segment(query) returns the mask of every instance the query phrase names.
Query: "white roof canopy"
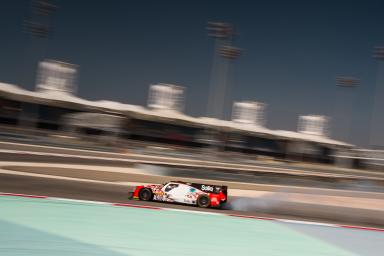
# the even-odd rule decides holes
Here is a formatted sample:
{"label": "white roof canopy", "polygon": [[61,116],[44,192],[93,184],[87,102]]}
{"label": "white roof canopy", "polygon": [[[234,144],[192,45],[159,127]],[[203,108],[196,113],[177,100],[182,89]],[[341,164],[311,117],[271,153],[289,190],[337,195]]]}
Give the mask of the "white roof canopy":
{"label": "white roof canopy", "polygon": [[313,142],[338,146],[346,146],[351,147],[353,145],[325,137],[289,131],[277,130],[271,130],[267,128],[250,124],[243,124],[230,121],[204,117],[194,117],[186,115],[177,111],[166,109],[148,109],[142,106],[132,105],[118,102],[102,100],[100,101],[91,101],[77,97],[73,95],[62,92],[50,91],[34,92],[23,89],[15,85],[0,83],[0,92],[4,92],[15,95],[24,96],[29,96],[37,99],[41,99],[51,101],[74,103],[86,106],[100,108],[115,112],[131,112],[136,113],[150,117],[157,117],[171,120],[178,120],[196,124],[203,126],[210,126],[218,128],[229,128],[235,130],[267,135],[284,139],[290,139]]}

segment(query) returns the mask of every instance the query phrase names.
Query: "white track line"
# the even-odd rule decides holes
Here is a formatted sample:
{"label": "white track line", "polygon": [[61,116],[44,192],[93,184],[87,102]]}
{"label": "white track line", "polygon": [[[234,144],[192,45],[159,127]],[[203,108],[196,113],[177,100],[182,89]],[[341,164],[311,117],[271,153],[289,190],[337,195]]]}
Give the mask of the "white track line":
{"label": "white track line", "polygon": [[318,226],[339,228],[343,228],[364,230],[371,231],[384,232],[384,229],[380,228],[369,227],[337,224],[324,223],[320,222],[302,221],[286,219],[275,218],[263,217],[244,215],[230,214],[211,212],[207,212],[191,210],[177,209],[161,207],[142,205],[126,203],[117,203],[98,201],[84,200],[64,198],[25,194],[13,193],[0,192],[0,196],[8,196],[29,198],[42,199],[46,199],[50,200],[67,202],[80,203],[93,204],[114,206],[121,207],[127,207],[148,209],[157,210],[161,210],[179,212],[184,212],[196,214],[229,216],[232,217],[252,219],[261,220],[266,220],[279,222],[286,223],[306,225]]}
{"label": "white track line", "polygon": [[90,159],[107,160],[118,161],[122,161],[134,163],[138,161],[130,159],[123,158],[103,157],[98,156],[82,155],[78,155],[62,153],[42,152],[38,152],[22,150],[1,149],[0,149],[0,153],[20,154],[34,155],[45,156],[54,156],[72,158]]}
{"label": "white track line", "polygon": [[80,203],[95,204],[104,205],[108,205],[111,203],[100,201],[83,200],[77,199],[62,198],[58,197],[47,197],[54,200],[67,202]]}
{"label": "white track line", "polygon": [[73,181],[85,182],[92,183],[104,184],[121,186],[125,186],[138,185],[142,183],[126,182],[113,182],[97,180],[88,179],[76,178],[61,176],[52,175],[46,174],[31,173],[27,172],[8,170],[4,169],[0,169],[0,173],[4,174],[8,174],[22,176],[34,177],[52,179],[60,180]]}

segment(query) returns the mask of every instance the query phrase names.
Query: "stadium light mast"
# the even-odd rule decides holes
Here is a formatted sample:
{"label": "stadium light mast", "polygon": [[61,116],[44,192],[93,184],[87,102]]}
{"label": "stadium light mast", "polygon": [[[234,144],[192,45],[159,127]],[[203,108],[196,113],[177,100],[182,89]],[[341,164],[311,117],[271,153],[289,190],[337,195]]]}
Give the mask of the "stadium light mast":
{"label": "stadium light mast", "polygon": [[384,59],[384,46],[379,46],[374,48],[373,58],[378,59],[376,60],[383,61]]}
{"label": "stadium light mast", "polygon": [[26,32],[30,33],[34,38],[48,38],[53,31],[52,22],[53,24],[53,16],[57,10],[57,6],[53,4],[51,0],[32,0],[31,3],[32,4],[31,9],[31,13],[27,19],[25,20],[24,25]]}
{"label": "stadium light mast", "polygon": [[51,0],[30,0],[30,10],[27,16],[23,22],[23,31],[31,36],[31,40],[28,46],[27,56],[25,57],[26,61],[23,61],[21,69],[25,74],[21,76],[22,81],[19,82],[26,87],[30,87],[32,79],[36,75],[32,71],[38,62],[45,58],[46,45],[49,38],[53,33],[53,22],[54,16],[58,8]]}
{"label": "stadium light mast", "polygon": [[234,28],[232,24],[221,22],[208,22],[207,31],[208,29],[208,35],[214,38],[218,39],[231,40],[234,35]]}
{"label": "stadium light mast", "polygon": [[336,85],[341,87],[350,88],[355,88],[360,85],[360,80],[356,78],[348,76],[341,76],[336,78]]}
{"label": "stadium light mast", "polygon": [[230,63],[239,57],[242,49],[232,46],[232,43],[236,34],[232,24],[221,22],[208,22],[207,30],[210,37],[214,38],[215,42],[214,51],[214,57],[212,66],[210,86],[209,87],[209,94],[207,112],[209,117],[224,118],[225,113],[224,111],[228,87],[228,74]]}
{"label": "stadium light mast", "polygon": [[[352,129],[353,111],[354,104],[353,99],[353,94],[349,95],[344,95],[343,93],[342,98],[348,97],[347,99],[343,99],[340,101],[341,103],[345,102],[345,106],[340,106],[345,108],[345,111],[341,110],[341,115],[345,115],[345,120],[346,127],[343,127],[344,131],[345,130],[344,134],[345,134],[342,139],[348,141]],[[340,76],[336,78],[336,85],[341,88],[343,88],[347,90],[352,92],[353,89],[357,88],[360,84],[360,79],[350,76]],[[348,116],[349,113],[349,118]]]}
{"label": "stadium light mast", "polygon": [[378,61],[378,71],[376,85],[375,84],[373,103],[371,116],[370,127],[370,133],[369,144],[371,148],[384,149],[384,140],[380,141],[376,139],[381,134],[384,127],[384,119],[382,116],[382,111],[384,107],[384,102],[383,104],[384,96],[383,98],[384,90],[384,46],[378,46],[374,47],[374,51],[372,57]]}
{"label": "stadium light mast", "polygon": [[[36,75],[36,64],[45,58],[45,53],[47,40],[53,34],[53,19],[58,7],[50,0],[30,0],[30,9],[22,24],[22,32],[29,34],[31,39],[32,39],[27,46],[26,56],[20,64],[20,69],[22,73],[19,77],[19,84],[27,88],[32,89]],[[38,115],[37,110],[28,112],[30,116],[26,116],[20,117],[19,125],[26,127],[35,127]],[[29,106],[25,103],[21,103],[21,108],[29,108]]]}

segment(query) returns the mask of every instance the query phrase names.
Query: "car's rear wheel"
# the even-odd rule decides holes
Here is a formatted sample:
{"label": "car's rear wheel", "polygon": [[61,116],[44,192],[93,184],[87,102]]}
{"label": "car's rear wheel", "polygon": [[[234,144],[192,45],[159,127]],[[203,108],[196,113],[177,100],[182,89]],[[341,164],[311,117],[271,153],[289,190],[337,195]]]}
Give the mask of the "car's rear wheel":
{"label": "car's rear wheel", "polygon": [[197,205],[202,208],[206,208],[210,206],[210,197],[209,199],[208,195],[202,194],[204,195],[200,195],[197,200]]}
{"label": "car's rear wheel", "polygon": [[153,195],[152,191],[148,188],[144,188],[140,190],[139,195],[139,199],[144,201],[148,201],[152,200],[153,196]]}

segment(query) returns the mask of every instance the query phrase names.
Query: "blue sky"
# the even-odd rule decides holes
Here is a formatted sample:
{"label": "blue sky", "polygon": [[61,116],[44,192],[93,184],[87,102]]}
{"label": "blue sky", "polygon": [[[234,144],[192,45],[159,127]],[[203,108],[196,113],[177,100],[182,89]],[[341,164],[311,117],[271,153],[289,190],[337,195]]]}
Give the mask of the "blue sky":
{"label": "blue sky", "polygon": [[[33,90],[37,60],[49,58],[71,62],[80,65],[79,89],[78,94],[83,98],[116,100],[127,103],[145,105],[149,84],[161,82],[178,84],[187,87],[186,113],[196,116],[205,115],[213,56],[213,39],[208,37],[205,29],[207,21],[223,21],[233,23],[239,34],[234,44],[243,49],[241,57],[235,61],[230,77],[232,100],[254,100],[266,103],[267,128],[296,130],[298,116],[304,114],[318,114],[331,116],[331,136],[364,146],[384,145],[384,137],[381,133],[384,122],[381,112],[384,104],[377,104],[372,126],[372,114],[377,77],[384,71],[372,57],[373,46],[384,45],[383,14],[384,1],[187,1],[120,1],[116,0],[80,1],[70,0],[54,1],[59,7],[54,19],[54,34],[47,40],[36,40],[23,32],[22,24],[30,12],[30,0],[3,0],[0,4],[0,81],[17,84]],[[339,75],[354,76],[361,80],[360,87],[350,90],[336,87],[335,80]],[[384,96],[378,95],[376,102],[384,101]]]}

